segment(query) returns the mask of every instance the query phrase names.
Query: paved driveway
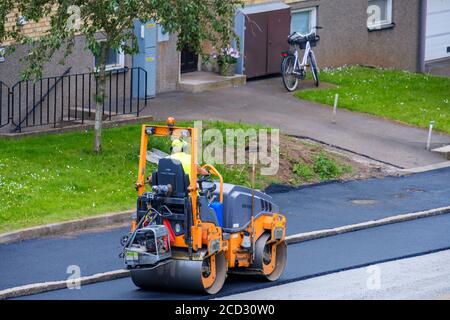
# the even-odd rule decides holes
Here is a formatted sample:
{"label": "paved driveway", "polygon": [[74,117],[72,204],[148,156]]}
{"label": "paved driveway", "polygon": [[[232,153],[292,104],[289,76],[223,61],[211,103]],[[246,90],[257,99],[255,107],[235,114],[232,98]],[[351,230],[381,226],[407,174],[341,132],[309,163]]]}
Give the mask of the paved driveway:
{"label": "paved driveway", "polygon": [[[290,134],[309,137],[359,153],[405,168],[411,168],[443,162],[443,157],[425,150],[427,131],[422,129],[399,124],[395,122],[344,110],[339,110],[336,124],[331,123],[331,107],[300,100],[284,90],[280,78],[270,78],[265,80],[251,81],[244,87],[223,89],[195,94],[177,92],[162,94],[150,101],[150,105],[145,112],[154,116],[158,119],[164,119],[171,115],[180,119],[212,119],[234,121],[242,121],[265,124],[279,128],[284,132]],[[437,147],[450,143],[450,136],[434,134],[433,146]]]}

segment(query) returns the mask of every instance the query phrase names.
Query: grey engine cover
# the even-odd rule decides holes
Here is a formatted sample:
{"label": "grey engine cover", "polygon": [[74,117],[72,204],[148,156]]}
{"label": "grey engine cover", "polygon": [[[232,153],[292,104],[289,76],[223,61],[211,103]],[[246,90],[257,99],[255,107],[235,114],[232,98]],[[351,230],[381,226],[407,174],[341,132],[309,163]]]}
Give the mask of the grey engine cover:
{"label": "grey engine cover", "polygon": [[[223,226],[226,228],[240,228],[246,225],[251,220],[252,208],[251,210],[252,200],[252,189],[231,184],[224,183],[224,193],[223,216]],[[279,207],[273,203],[272,197],[266,194],[256,190],[254,190],[254,213],[255,217],[262,213],[279,213]],[[216,183],[217,187],[214,193],[217,197],[216,199],[219,200],[219,183]]]}

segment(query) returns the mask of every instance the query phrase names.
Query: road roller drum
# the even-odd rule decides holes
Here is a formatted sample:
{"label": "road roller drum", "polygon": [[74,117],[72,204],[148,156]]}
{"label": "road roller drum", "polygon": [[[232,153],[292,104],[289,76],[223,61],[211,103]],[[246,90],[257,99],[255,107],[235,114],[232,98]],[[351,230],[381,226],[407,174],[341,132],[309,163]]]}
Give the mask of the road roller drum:
{"label": "road roller drum", "polygon": [[161,291],[171,290],[174,291],[184,291],[213,294],[217,293],[222,287],[226,279],[227,271],[226,259],[222,252],[199,261],[190,260],[172,259],[159,265],[154,267],[133,269],[131,271],[131,277],[134,284],[140,288]]}

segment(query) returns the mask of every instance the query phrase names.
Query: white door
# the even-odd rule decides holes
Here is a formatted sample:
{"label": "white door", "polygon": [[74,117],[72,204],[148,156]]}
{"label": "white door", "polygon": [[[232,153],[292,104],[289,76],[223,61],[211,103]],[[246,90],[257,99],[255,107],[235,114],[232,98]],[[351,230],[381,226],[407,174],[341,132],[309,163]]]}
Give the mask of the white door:
{"label": "white door", "polygon": [[450,0],[428,0],[427,24],[426,37],[426,45],[425,60],[428,61],[450,57]]}

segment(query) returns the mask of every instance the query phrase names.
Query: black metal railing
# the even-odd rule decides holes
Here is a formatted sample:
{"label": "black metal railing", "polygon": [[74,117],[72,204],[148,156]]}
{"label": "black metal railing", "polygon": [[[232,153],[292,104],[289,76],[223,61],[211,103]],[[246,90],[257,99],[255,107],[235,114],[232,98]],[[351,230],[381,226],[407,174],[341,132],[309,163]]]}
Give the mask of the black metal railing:
{"label": "black metal railing", "polygon": [[0,128],[6,126],[10,121],[10,90],[8,86],[2,82],[0,80]]}
{"label": "black metal railing", "polygon": [[[41,79],[37,82],[32,82],[32,105],[30,109],[28,96],[29,90],[29,81],[20,81],[13,86],[12,93],[14,98],[14,90],[16,85],[18,85],[19,94],[18,101],[18,116],[19,122],[16,126],[15,131],[20,131],[24,127],[24,123],[27,127],[31,121],[31,116],[33,120],[33,124],[36,124],[36,112],[39,112],[39,119],[38,123],[42,125],[49,124],[50,112],[50,94],[70,71],[71,71],[71,66],[59,77]],[[26,115],[22,118],[22,84],[26,83],[25,98],[26,103],[25,108]],[[38,100],[36,103],[36,86],[38,86],[39,92]],[[46,107],[41,104],[47,103],[46,109],[43,116],[43,109]],[[45,112],[46,114],[46,122],[44,122]],[[54,78],[53,82],[49,81]],[[53,116],[57,116],[55,112]],[[46,88],[44,89],[45,84]]]}
{"label": "black metal railing", "polygon": [[[0,81],[0,128],[11,123],[15,132],[19,132],[26,128],[41,126],[51,126],[55,127],[78,123],[82,124],[89,120],[94,120],[96,109],[96,103],[99,92],[96,73],[69,74],[70,67],[62,76],[42,78],[36,81],[19,81],[10,88]],[[117,115],[134,114],[139,117],[141,110],[146,107],[148,99],[147,84],[147,72],[141,68],[123,68],[123,69],[107,71],[106,77],[105,94],[102,105],[104,120],[110,120]]]}

